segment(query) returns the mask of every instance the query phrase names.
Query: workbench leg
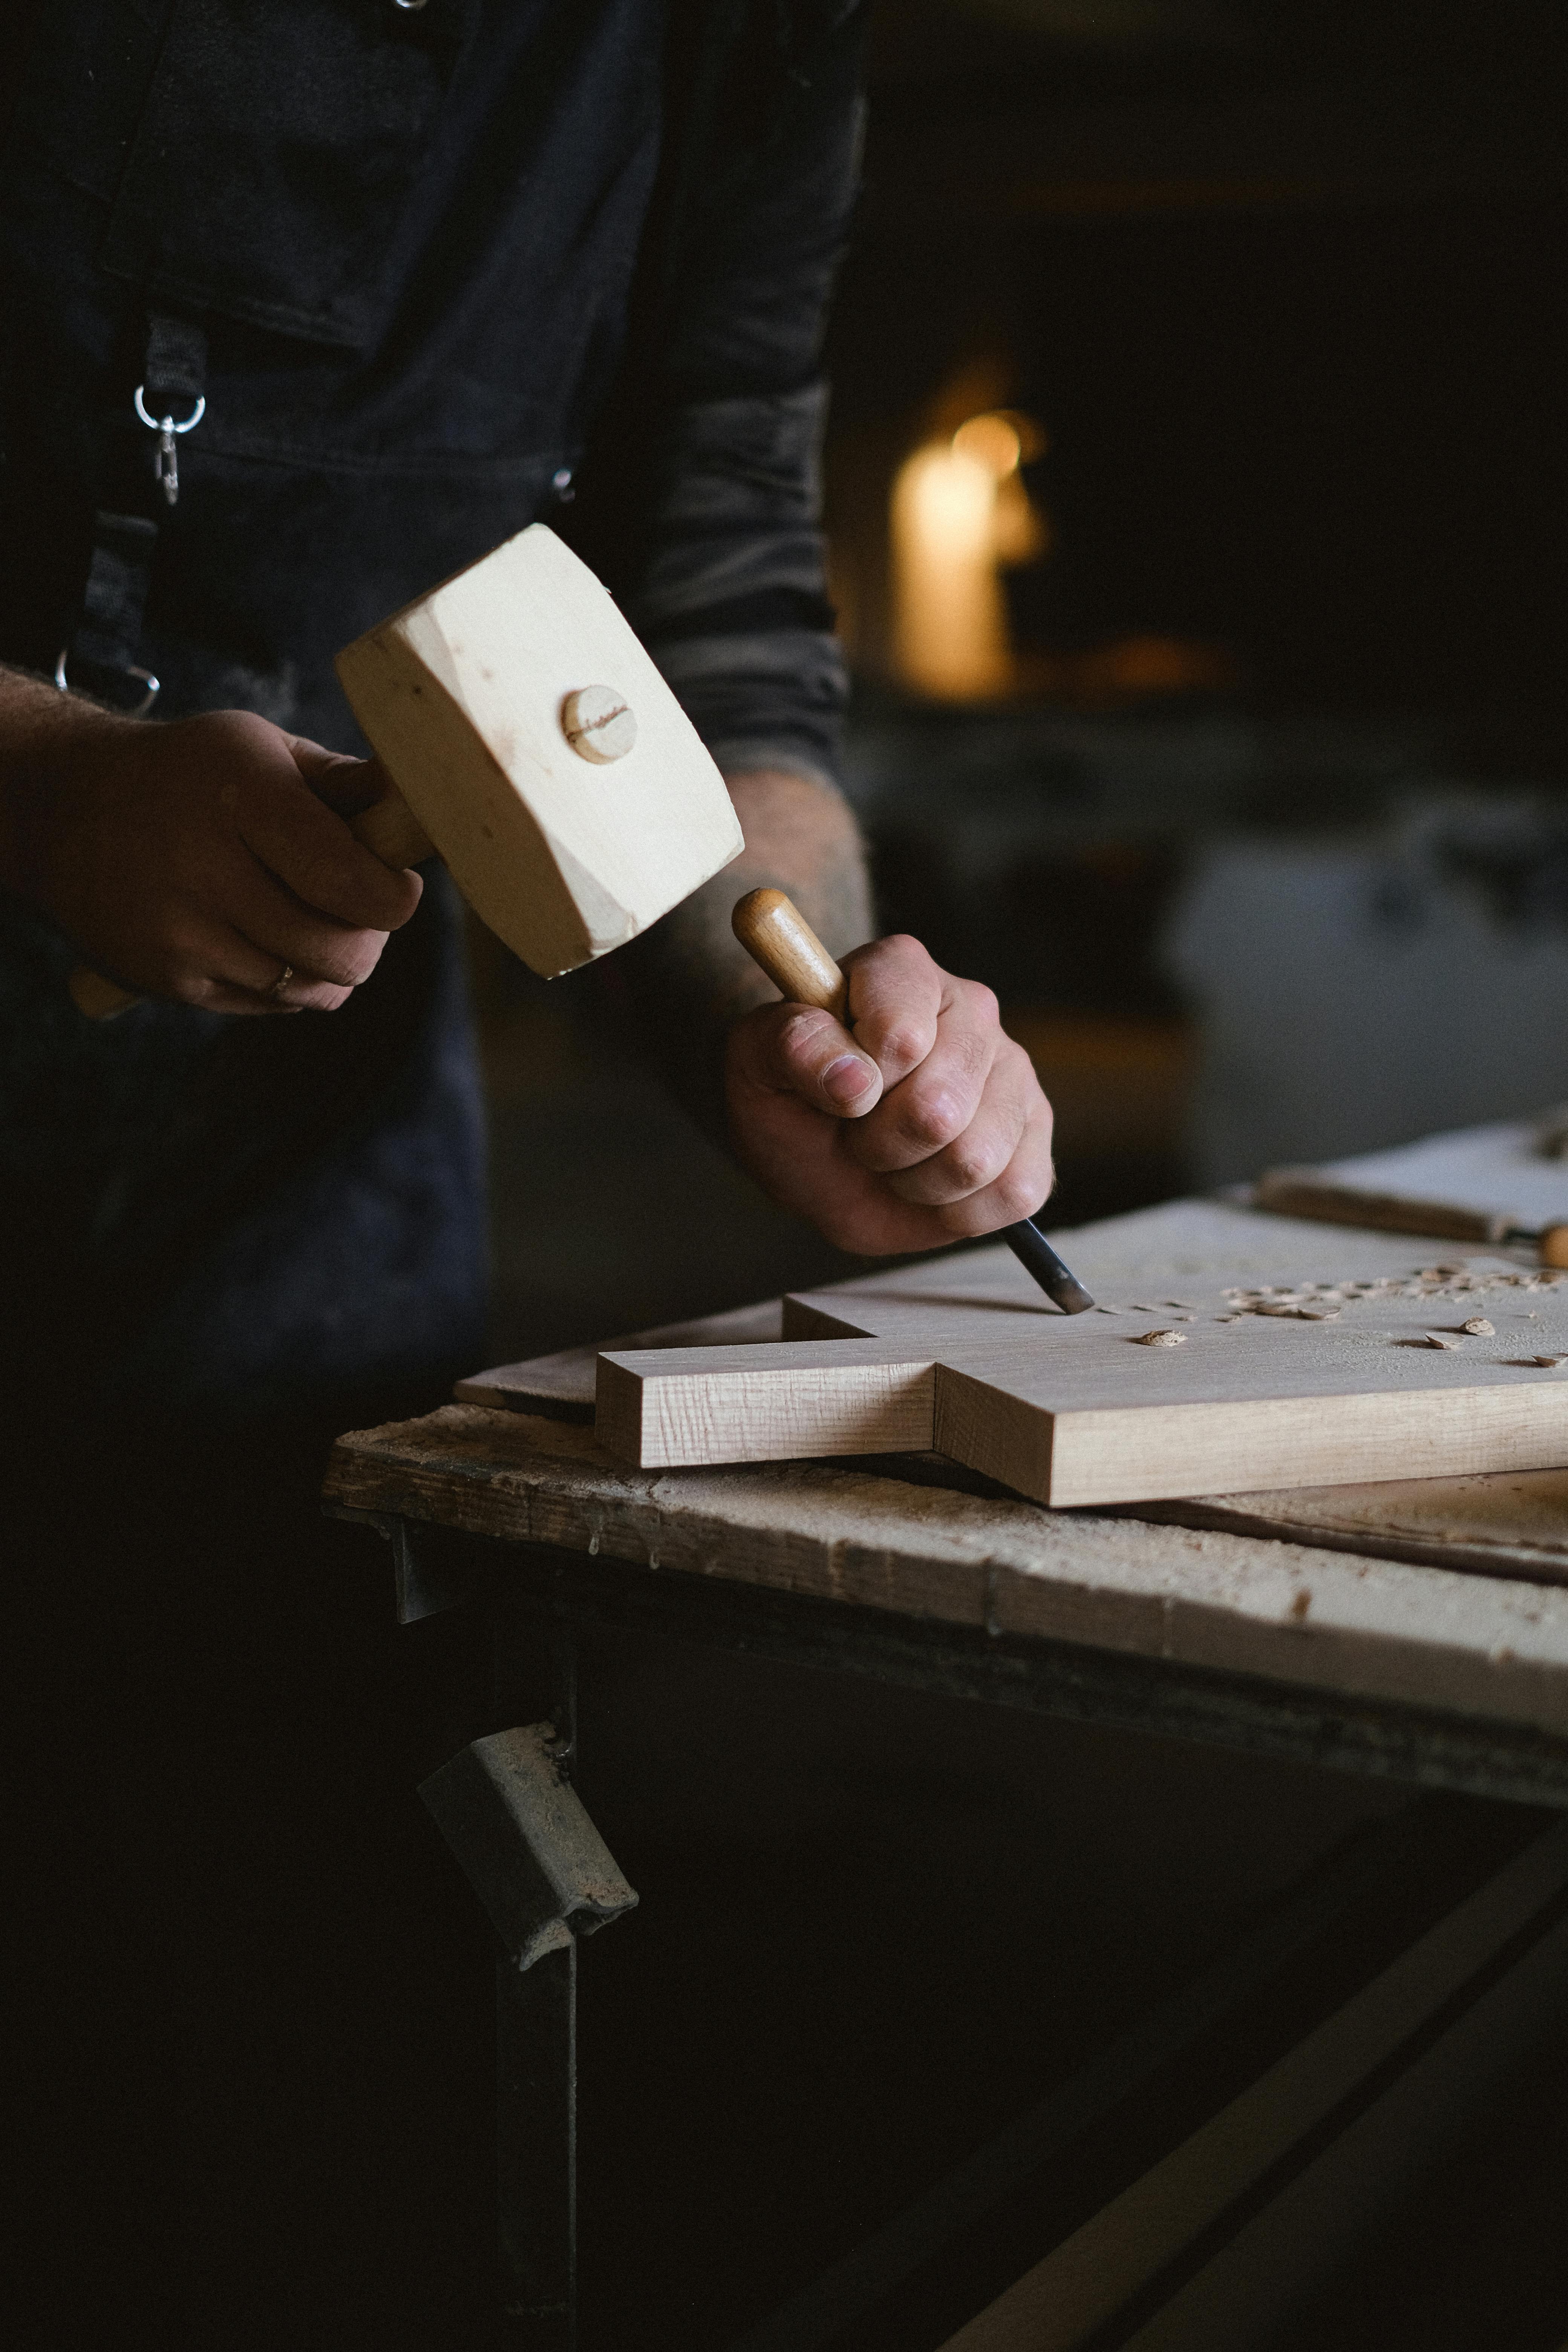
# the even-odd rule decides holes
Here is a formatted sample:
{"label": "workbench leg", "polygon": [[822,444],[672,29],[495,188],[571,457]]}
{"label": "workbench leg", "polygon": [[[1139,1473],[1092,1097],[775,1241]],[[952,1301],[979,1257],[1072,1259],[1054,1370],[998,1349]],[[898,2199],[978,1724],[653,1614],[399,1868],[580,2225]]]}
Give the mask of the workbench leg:
{"label": "workbench leg", "polygon": [[537,1714],[539,1719],[475,1740],[422,1784],[420,1794],[496,1927],[504,1954],[498,1966],[498,2249],[500,2287],[499,2343],[509,2352],[574,2352],[576,2335],[575,2238],[577,1941],[634,1907],[637,1900],[570,1783],[575,1737],[575,1647],[569,1624],[497,1609],[497,1707]]}
{"label": "workbench leg", "polygon": [[522,2352],[574,2352],[576,2341],[576,1938],[521,1972],[509,1958],[498,1962],[498,2132],[499,2247],[505,2344]]}
{"label": "workbench leg", "polygon": [[[566,1948],[550,1952],[523,1971],[503,1958],[497,1969],[498,2243],[504,2345],[520,2352],[576,2352],[576,1940]],[[569,1774],[576,1759],[576,1645],[570,1627],[525,1616],[509,1623],[510,1638],[498,1643],[496,1698],[503,1720],[544,1714],[556,1728],[558,1751]]]}

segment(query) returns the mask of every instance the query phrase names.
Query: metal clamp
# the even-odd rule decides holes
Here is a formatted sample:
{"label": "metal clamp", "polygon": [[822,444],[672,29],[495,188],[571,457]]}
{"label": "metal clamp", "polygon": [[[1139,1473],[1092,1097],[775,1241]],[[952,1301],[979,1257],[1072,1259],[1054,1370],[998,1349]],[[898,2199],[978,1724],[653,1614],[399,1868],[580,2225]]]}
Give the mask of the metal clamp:
{"label": "metal clamp", "polygon": [[628,1912],[638,1902],[565,1774],[565,1757],[552,1725],[546,1723],[511,1729],[475,1740],[420,1785],[418,1793],[490,1917],[512,1965],[520,1971]]}
{"label": "metal clamp", "polygon": [[[141,702],[125,715],[139,718],[148,715],[158,699],[161,690],[161,680],[147,668],[132,664],[119,665],[121,675],[140,680],[147,689]],[[58,657],[54,674],[54,682],[62,694],[71,691],[67,674],[68,647],[62,647]]]}
{"label": "metal clamp", "polygon": [[168,505],[173,507],[178,499],[178,476],[176,437],[194,430],[201,422],[206,407],[205,395],[196,394],[194,410],[186,419],[177,424],[171,414],[157,419],[148,412],[143,397],[146,387],[144,383],[135,389],[132,404],[139,418],[149,429],[159,434],[159,444],[154,461],[154,473]]}

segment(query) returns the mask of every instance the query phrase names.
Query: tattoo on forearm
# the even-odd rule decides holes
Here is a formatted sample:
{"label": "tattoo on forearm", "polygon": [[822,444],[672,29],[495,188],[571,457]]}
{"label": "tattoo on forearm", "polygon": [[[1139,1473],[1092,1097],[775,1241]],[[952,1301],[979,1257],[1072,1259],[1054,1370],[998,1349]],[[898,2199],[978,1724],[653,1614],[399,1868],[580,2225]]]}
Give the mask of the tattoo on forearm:
{"label": "tattoo on forearm", "polygon": [[787,891],[832,951],[840,955],[872,936],[874,919],[865,856],[853,814],[839,794],[823,783],[778,771],[730,779],[748,844],[742,856],[613,959],[616,992],[643,1031],[646,1047],[660,1064],[678,1096],[710,1133],[723,1134],[721,1053],[731,1023],[756,1005],[775,1000],[776,991],[733,938],[730,918],[735,901],[749,889],[768,886]]}

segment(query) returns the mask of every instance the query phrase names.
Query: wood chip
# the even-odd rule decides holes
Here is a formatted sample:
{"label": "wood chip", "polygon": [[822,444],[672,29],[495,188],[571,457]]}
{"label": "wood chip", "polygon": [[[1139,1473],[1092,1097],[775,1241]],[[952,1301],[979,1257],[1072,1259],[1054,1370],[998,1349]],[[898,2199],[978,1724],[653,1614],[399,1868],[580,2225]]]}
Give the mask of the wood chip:
{"label": "wood chip", "polygon": [[1157,1328],[1134,1337],[1132,1343],[1151,1347],[1161,1347],[1173,1348],[1184,1344],[1186,1335],[1172,1329]]}

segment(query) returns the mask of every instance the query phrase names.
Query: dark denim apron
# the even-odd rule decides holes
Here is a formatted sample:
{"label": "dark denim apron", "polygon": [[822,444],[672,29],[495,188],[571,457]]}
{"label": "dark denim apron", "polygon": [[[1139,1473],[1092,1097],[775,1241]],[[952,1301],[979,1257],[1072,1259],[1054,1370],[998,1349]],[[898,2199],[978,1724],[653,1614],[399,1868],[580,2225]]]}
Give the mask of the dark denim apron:
{"label": "dark denim apron", "polygon": [[[10,133],[0,220],[5,370],[0,529],[0,656],[48,674],[79,626],[98,515],[139,516],[155,528],[136,661],[162,680],[158,717],[240,706],[342,750],[363,749],[330,667],[338,646],[508,534],[560,508],[591,408],[614,362],[658,147],[658,0],[434,0],[424,9],[195,0],[160,13],[93,1],[43,12]],[[19,905],[0,909],[0,1208],[25,1261],[0,1309],[5,1360],[31,1393],[247,1417],[310,1410],[348,1419],[394,1396],[433,1400],[482,1342],[486,1265],[480,1111],[453,896],[439,874],[372,980],[338,1015],[245,1023],[156,1003],[95,1028],[62,993],[73,947]],[[133,409],[153,325],[188,323],[205,348],[202,422],[178,440],[178,504],[166,504],[153,473],[157,440]]]}

